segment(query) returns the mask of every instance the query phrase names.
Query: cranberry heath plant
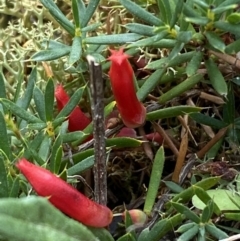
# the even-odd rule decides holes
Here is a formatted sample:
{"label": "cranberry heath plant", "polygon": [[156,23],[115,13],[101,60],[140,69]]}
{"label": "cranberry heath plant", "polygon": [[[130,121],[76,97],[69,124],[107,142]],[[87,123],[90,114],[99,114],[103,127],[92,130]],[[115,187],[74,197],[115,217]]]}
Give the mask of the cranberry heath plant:
{"label": "cranberry heath plant", "polygon": [[[40,0],[42,5],[32,4],[36,17],[29,16],[30,11],[26,1],[21,1],[26,9],[26,15],[22,16],[20,11],[11,11],[21,8],[18,4],[5,7],[7,13],[15,13],[17,17],[33,24],[27,30],[22,27],[23,38],[32,39],[31,45],[20,45],[22,40],[13,44],[6,35],[9,30],[12,34],[17,27],[21,33],[20,23],[6,27],[1,55],[0,96],[0,148],[1,152],[0,159],[0,240],[114,240],[111,228],[103,229],[110,221],[100,226],[97,218],[98,214],[90,211],[89,217],[96,225],[82,222],[82,216],[77,223],[69,210],[82,210],[73,203],[63,209],[56,205],[55,209],[46,199],[51,200],[53,192],[42,194],[47,198],[33,197],[31,186],[38,192],[26,174],[29,184],[14,166],[18,160],[24,158],[40,167],[45,174],[61,176],[60,186],[68,185],[63,181],[70,182],[73,186],[78,180],[78,175],[93,167],[95,161],[92,143],[84,143],[94,133],[90,105],[91,100],[87,56],[91,55],[102,68],[105,83],[104,102],[104,115],[106,120],[113,110],[120,112],[116,118],[121,124],[132,128],[147,129],[150,124],[151,132],[156,129],[167,151],[162,147],[153,149],[153,162],[147,183],[143,210],[148,216],[147,221],[139,226],[133,223],[130,215],[126,215],[124,233],[115,239],[121,240],[156,241],[175,230],[179,240],[189,240],[194,237],[199,241],[208,238],[226,238],[229,230],[225,223],[225,217],[211,198],[207,194],[206,190],[216,187],[220,181],[220,177],[192,176],[191,186],[184,189],[176,183],[166,182],[167,190],[166,196],[172,201],[162,201],[159,190],[162,186],[164,163],[165,157],[170,151],[177,160],[181,152],[179,144],[174,147],[161,130],[156,122],[160,120],[163,127],[174,118],[180,120],[182,125],[173,123],[170,129],[176,133],[181,141],[181,126],[188,127],[188,134],[200,141],[195,130],[207,133],[204,126],[208,126],[214,135],[220,133],[217,141],[208,145],[210,152],[205,151],[204,155],[215,157],[224,149],[223,144],[230,146],[228,150],[235,152],[235,144],[239,143],[239,134],[238,115],[236,105],[239,86],[238,74],[239,66],[236,55],[239,51],[239,0],[177,1],[173,0],[141,1],[122,0],[118,1],[108,1],[90,0],[87,5],[83,0],[74,0],[58,5],[52,0]],[[141,148],[143,140],[133,137],[114,137],[106,139],[107,151],[124,148]],[[198,215],[191,207],[191,198],[196,195],[207,205]],[[201,100],[206,93],[215,99],[213,112],[203,110],[205,106]],[[193,140],[189,143],[188,154],[197,153],[199,159],[203,157],[199,147],[192,144]],[[194,128],[183,121],[182,115],[187,115]],[[111,130],[106,130],[107,137],[112,137]],[[59,210],[71,216],[66,218]],[[137,66],[143,59],[143,66]],[[41,227],[41,235],[36,227]],[[122,128],[117,121],[116,127]],[[31,178],[37,177],[31,172]]]}

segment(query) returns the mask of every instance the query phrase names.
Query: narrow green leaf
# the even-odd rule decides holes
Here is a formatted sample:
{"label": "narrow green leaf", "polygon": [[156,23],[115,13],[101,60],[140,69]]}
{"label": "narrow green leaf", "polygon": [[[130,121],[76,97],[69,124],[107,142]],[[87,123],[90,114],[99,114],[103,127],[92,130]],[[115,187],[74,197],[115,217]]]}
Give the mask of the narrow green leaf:
{"label": "narrow green leaf", "polygon": [[164,163],[164,150],[162,146],[161,146],[157,152],[155,157],[154,160],[152,169],[151,174],[150,180],[147,193],[145,202],[143,210],[147,215],[150,215],[157,196],[158,190],[161,180]]}
{"label": "narrow green leaf", "polygon": [[202,223],[206,223],[211,219],[213,212],[213,208],[214,208],[213,204],[214,204],[213,200],[210,200],[206,205],[206,206],[203,210],[202,214],[201,215],[201,221]]}
{"label": "narrow green leaf", "polygon": [[6,159],[5,159],[3,154],[2,156],[2,151],[1,149],[0,158],[0,182],[1,186],[0,191],[0,198],[9,197],[9,190],[8,179],[7,175],[8,175],[5,165],[5,163],[7,163]]}
{"label": "narrow green leaf", "polygon": [[61,49],[60,48],[51,50],[42,50],[38,52],[33,55],[32,56],[29,61],[49,61],[57,59],[62,57],[65,56],[70,53],[71,49],[70,46],[69,48]]}
{"label": "narrow green leaf", "polygon": [[222,52],[226,51],[225,50],[225,43],[223,41],[215,32],[207,31],[205,34],[206,37],[210,45],[214,48]]}
{"label": "narrow green leaf", "polygon": [[184,233],[195,226],[196,226],[196,224],[192,222],[188,223],[187,223],[180,226],[176,231],[176,232],[183,233]]}
{"label": "narrow green leaf", "polygon": [[44,100],[45,98],[45,112],[46,118],[44,118],[48,121],[52,121],[53,116],[54,104],[54,87],[53,80],[50,78],[47,83],[45,91]]}
{"label": "narrow green leaf", "polygon": [[197,73],[197,71],[199,68],[200,67],[203,55],[203,53],[199,51],[195,51],[195,54],[194,55],[190,61],[187,65],[186,70],[187,76],[189,77]]}
{"label": "narrow green leaf", "polygon": [[115,137],[113,138],[108,138],[106,141],[106,145],[109,147],[126,148],[124,147],[139,147],[142,143],[142,141],[132,138],[126,137]]}
{"label": "narrow green leaf", "polygon": [[58,153],[59,149],[62,145],[62,136],[60,135],[58,135],[51,147],[50,165],[50,170],[54,173],[58,174],[59,167],[59,163],[56,163]]}
{"label": "narrow green leaf", "polygon": [[236,125],[237,123],[236,115],[235,102],[234,85],[231,83],[229,83],[228,88],[228,92],[226,100],[226,102],[223,106],[223,121],[231,125]]}
{"label": "narrow green leaf", "polygon": [[85,159],[73,166],[68,169],[67,170],[68,175],[70,176],[78,174],[87,170],[91,168],[94,164],[94,156],[91,156]]}
{"label": "narrow green leaf", "polygon": [[202,124],[213,127],[214,128],[221,129],[227,126],[228,124],[223,121],[217,119],[201,113],[190,113],[189,116],[198,123],[201,124]]}
{"label": "narrow green leaf", "polygon": [[239,35],[239,32],[240,24],[233,24],[223,21],[217,21],[215,22],[214,23],[214,27],[215,27],[222,30],[226,32],[229,32],[237,36]]}
{"label": "narrow green leaf", "polygon": [[32,114],[24,109],[18,106],[14,103],[11,101],[7,99],[0,99],[0,102],[9,110],[14,114],[17,116],[30,123],[42,123],[43,121],[36,117]]}
{"label": "narrow green leaf", "polygon": [[205,63],[207,70],[210,81],[215,90],[221,95],[225,97],[226,97],[228,92],[228,88],[225,80],[222,74],[218,68],[218,67],[212,58],[209,58],[209,59],[205,61]]}
{"label": "narrow green leaf", "polygon": [[176,117],[180,115],[183,115],[192,113],[201,111],[201,108],[197,107],[187,106],[173,106],[175,107],[170,107],[166,108],[151,112],[147,113],[146,121],[147,120],[152,121],[167,118]]}
{"label": "narrow green leaf", "polygon": [[137,96],[140,101],[143,101],[147,96],[159,83],[159,82],[164,74],[165,73],[165,69],[158,69],[148,77],[144,83],[141,87],[137,92]]}
{"label": "narrow green leaf", "polygon": [[17,100],[17,105],[21,107],[26,110],[29,106],[30,102],[32,98],[33,93],[33,89],[34,89],[37,77],[37,72],[36,68],[33,68],[29,77],[27,87],[25,91],[24,92],[23,96]]}
{"label": "narrow green leaf", "polygon": [[[238,7],[239,1],[238,4],[233,4],[226,6],[219,6],[213,9],[212,12],[215,14],[221,14],[227,12],[229,10],[234,10]],[[229,18],[230,14],[227,19],[227,20],[231,23],[235,23],[235,21],[231,22],[232,19],[230,18],[231,20],[229,21]]]}
{"label": "narrow green leaf", "polygon": [[175,7],[175,11],[172,14],[170,22],[170,28],[172,29],[177,22],[180,18],[180,16],[182,12],[184,4],[184,1],[182,0],[178,0]]}
{"label": "narrow green leaf", "polygon": [[195,51],[191,51],[186,53],[180,54],[178,55],[169,61],[168,58],[162,58],[159,60],[153,61],[148,64],[145,68],[146,69],[157,69],[161,68],[174,67],[182,64],[190,60],[195,55]]}
{"label": "narrow green leaf", "polygon": [[61,26],[69,33],[70,33],[73,37],[75,33],[74,26],[66,17],[61,11],[58,7],[54,2],[53,0],[40,0],[44,7],[48,9],[50,13]]}
{"label": "narrow green leaf", "polygon": [[[4,76],[0,71],[0,86],[3,88],[0,88],[0,98],[6,98],[6,93],[5,84],[5,80]],[[7,113],[7,111],[5,107],[1,104],[0,105],[0,112]]]}
{"label": "narrow green leaf", "polygon": [[[177,201],[186,202],[192,198],[192,197],[195,193],[195,186],[201,187],[202,189],[207,190],[211,188],[212,187],[217,184],[217,183],[220,179],[220,177],[208,177],[210,178],[206,178],[198,182],[194,185],[186,189],[180,193],[174,196],[172,200],[170,201],[175,202]],[[169,202],[165,205],[168,207],[170,206],[170,202]]]}
{"label": "narrow green leaf", "polygon": [[155,43],[160,40],[161,40],[167,36],[168,34],[167,28],[164,28],[162,31],[155,35],[154,36],[143,39],[140,40],[135,42],[133,40],[133,43],[129,44],[128,47],[131,48],[142,47],[151,46],[151,44]]}
{"label": "narrow green leaf", "polygon": [[88,44],[124,44],[137,41],[139,39],[143,36],[138,34],[132,33],[124,33],[122,34],[102,35],[90,37],[86,37],[84,40],[85,43]]}
{"label": "narrow green leaf", "polygon": [[207,225],[205,226],[208,233],[209,233],[216,238],[220,240],[220,239],[224,239],[230,237],[227,234],[220,229],[218,228],[213,224],[207,223],[209,224],[205,224]]}
{"label": "narrow green leaf", "polygon": [[[209,20],[207,17],[187,17],[186,16],[185,21],[189,22],[193,24],[198,24],[196,25],[204,26],[208,24]],[[194,9],[193,11],[195,11]]]}
{"label": "narrow green leaf", "polygon": [[49,154],[52,142],[52,140],[49,136],[45,136],[41,144],[38,152],[38,156],[45,162],[47,161]]}
{"label": "narrow green leaf", "polygon": [[18,177],[14,177],[13,181],[12,179],[11,187],[9,184],[9,197],[16,198],[19,196],[19,190],[20,188],[19,179]]}
{"label": "narrow green leaf", "polygon": [[146,36],[153,36],[155,34],[154,31],[154,27],[150,26],[137,23],[129,23],[123,26],[125,27],[132,32],[135,33]]}
{"label": "narrow green leaf", "polygon": [[[100,22],[96,22],[98,23],[94,23],[87,26],[81,29],[83,30],[80,31],[85,32],[89,32],[97,30],[98,27],[102,26],[102,23]],[[88,49],[87,50],[88,52]]]}
{"label": "narrow green leaf", "polygon": [[178,241],[188,241],[192,240],[192,238],[196,236],[198,232],[199,228],[198,225],[194,225],[191,229],[188,230],[184,233],[178,238]]}
{"label": "narrow green leaf", "polygon": [[45,109],[45,105],[44,96],[41,90],[36,86],[34,89],[33,96],[34,101],[36,110],[41,120],[45,122],[46,120]]}
{"label": "narrow green leaf", "polygon": [[86,26],[92,17],[95,11],[99,4],[100,0],[90,0],[88,3],[87,7],[84,13],[81,26],[84,27]]}
{"label": "narrow green leaf", "polygon": [[83,131],[73,131],[75,132],[66,133],[62,136],[63,140],[63,143],[67,143],[76,141],[87,136]]}
{"label": "narrow green leaf", "polygon": [[187,207],[182,204],[174,202],[171,202],[171,204],[174,208],[175,209],[180,213],[184,215],[189,219],[195,223],[198,224],[200,223],[200,218],[192,211]]}
{"label": "narrow green leaf", "polygon": [[81,40],[82,41],[81,37],[77,36],[75,36],[73,40],[72,46],[69,58],[68,63],[70,66],[74,64],[76,62],[80,60],[82,53],[82,44]]}
{"label": "narrow green leaf", "polygon": [[174,87],[170,90],[165,93],[159,97],[159,103],[161,104],[165,103],[170,100],[171,100],[176,97],[181,95],[181,94],[195,86],[202,78],[202,75],[200,74],[196,74],[186,79],[186,80]]}
{"label": "narrow green leaf", "polygon": [[89,229],[80,223],[71,219],[67,217],[49,203],[46,198],[37,197],[33,196],[28,196],[30,197],[20,199],[8,198],[9,199],[4,198],[0,200],[0,236],[6,240],[43,241],[49,240],[54,241],[80,241],[83,236],[85,240],[98,241],[99,239],[94,236]]}
{"label": "narrow green leaf", "polygon": [[179,185],[176,183],[172,181],[162,181],[169,189],[175,193],[180,193],[185,189],[183,188]]}
{"label": "narrow green leaf", "polygon": [[165,24],[169,25],[172,17],[173,16],[170,5],[170,1],[168,0],[159,0],[157,1],[159,10],[160,10],[160,14],[161,18]]}
{"label": "narrow green leaf", "polygon": [[120,3],[131,13],[138,18],[143,20],[150,25],[155,26],[163,25],[162,21],[158,18],[154,16],[154,15],[142,8],[137,4],[132,1],[128,0],[119,0]]}
{"label": "narrow green leaf", "polygon": [[[0,155],[6,155],[6,157],[8,160],[12,160],[12,155],[11,146],[8,135],[7,134],[7,129],[5,120],[3,115],[1,111],[0,113],[0,151],[1,151]],[[10,116],[9,118],[11,118]],[[5,157],[4,158],[5,160]]]}
{"label": "narrow green leaf", "polygon": [[227,54],[231,54],[232,55],[238,53],[240,50],[240,39],[237,40],[230,44],[226,46],[225,51]]}
{"label": "narrow green leaf", "polygon": [[75,29],[76,28],[80,29],[81,25],[80,27],[81,23],[80,22],[80,17],[79,8],[80,8],[79,4],[80,2],[82,3],[81,1],[77,0],[72,0],[72,11],[75,25]]}

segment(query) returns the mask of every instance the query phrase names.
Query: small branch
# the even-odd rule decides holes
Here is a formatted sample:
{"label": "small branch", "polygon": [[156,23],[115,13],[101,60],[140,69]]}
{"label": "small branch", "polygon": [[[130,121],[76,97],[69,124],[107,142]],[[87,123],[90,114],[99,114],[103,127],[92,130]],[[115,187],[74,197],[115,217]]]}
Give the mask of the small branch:
{"label": "small branch", "polygon": [[106,159],[106,154],[105,135],[104,112],[104,104],[103,100],[104,96],[104,92],[102,76],[102,72],[101,65],[97,63],[93,57],[88,55],[87,58],[89,64],[90,76],[91,105],[93,124],[94,149],[95,164],[93,168],[94,176],[94,185],[95,201],[103,205],[107,205],[107,180]]}

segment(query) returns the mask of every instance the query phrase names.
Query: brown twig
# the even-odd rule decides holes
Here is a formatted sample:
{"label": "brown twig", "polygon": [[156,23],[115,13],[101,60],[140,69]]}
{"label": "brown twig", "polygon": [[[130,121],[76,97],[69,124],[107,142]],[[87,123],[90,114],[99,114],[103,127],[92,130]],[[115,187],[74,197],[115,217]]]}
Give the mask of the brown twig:
{"label": "brown twig", "polygon": [[104,101],[103,103],[104,96],[104,92],[102,76],[102,72],[101,65],[96,62],[92,56],[86,56],[89,64],[90,74],[90,81],[91,101],[91,105],[93,124],[94,149],[95,162],[93,168],[94,176],[94,183],[95,201],[105,206],[107,202],[107,183],[106,160],[106,151],[105,136],[104,113]]}
{"label": "brown twig", "polygon": [[179,153],[176,147],[170,138],[167,134],[162,127],[155,122],[153,122],[153,126],[158,133],[163,137],[164,141],[169,147],[172,151],[176,157],[180,154]]}

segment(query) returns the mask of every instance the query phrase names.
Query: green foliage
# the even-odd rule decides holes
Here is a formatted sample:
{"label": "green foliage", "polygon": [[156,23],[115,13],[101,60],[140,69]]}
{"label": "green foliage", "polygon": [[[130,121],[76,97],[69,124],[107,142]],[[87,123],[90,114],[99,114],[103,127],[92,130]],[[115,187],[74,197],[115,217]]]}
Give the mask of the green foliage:
{"label": "green foliage", "polygon": [[[17,173],[14,164],[19,158],[24,157],[50,170],[67,181],[74,183],[78,181],[78,177],[94,166],[95,161],[92,143],[84,143],[93,134],[93,122],[82,131],[68,132],[67,118],[78,104],[91,116],[90,109],[89,69],[86,59],[88,55],[93,56],[102,67],[104,79],[110,66],[108,59],[108,49],[117,49],[123,45],[126,53],[131,56],[130,63],[134,66],[138,98],[147,108],[146,126],[141,129],[153,131],[152,121],[159,122],[177,150],[180,149],[181,130],[186,128],[191,139],[187,144],[188,155],[203,151],[207,157],[217,159],[230,155],[229,162],[239,154],[240,133],[239,102],[239,62],[236,56],[240,50],[240,28],[239,0],[186,0],[154,0],[150,1],[110,0],[90,0],[86,5],[84,0],[63,1],[41,0],[39,4],[34,1],[1,1],[1,25],[0,75],[0,240],[114,240],[109,230],[88,228],[63,215],[44,199],[35,197],[23,197],[31,193],[31,188],[23,177]],[[120,179],[113,192],[121,193],[124,188],[130,190],[132,202],[137,198],[135,192],[136,184],[131,187],[131,174],[135,173],[136,164],[142,173],[140,186],[148,186],[146,192],[140,193],[144,198],[143,210],[149,215],[149,222],[139,231],[127,216],[124,233],[115,239],[122,241],[128,240],[139,241],[157,241],[169,232],[175,231],[179,241],[228,238],[229,227],[217,224],[223,220],[240,221],[239,200],[228,190],[225,196],[218,194],[230,187],[239,194],[237,179],[232,181],[221,180],[225,170],[216,177],[213,172],[196,174],[191,170],[192,185],[162,181],[165,175],[164,166],[169,164],[165,160],[176,158],[169,155],[172,150],[168,142],[164,140],[164,147],[156,147],[150,142],[153,163],[137,158],[132,162],[116,155],[120,151],[123,155],[130,149],[131,156],[138,155],[146,143],[139,129],[138,136],[122,137],[116,136],[106,139],[107,153],[114,170],[109,176],[109,180]],[[58,114],[54,96],[55,85],[61,82],[72,98]],[[105,118],[108,118],[116,107],[108,81],[106,79],[104,98]],[[163,186],[168,190],[170,200],[158,210],[156,203]],[[119,182],[123,179],[118,169],[122,166],[133,171],[125,170],[127,187],[120,189]],[[236,208],[230,212],[226,212],[212,192],[220,196],[228,205]],[[226,129],[226,133],[219,137],[216,133]],[[203,98],[202,94],[211,95],[212,99]],[[151,222],[157,210],[159,216]],[[191,117],[186,122],[184,116]],[[237,231],[231,227],[232,233]]]}

